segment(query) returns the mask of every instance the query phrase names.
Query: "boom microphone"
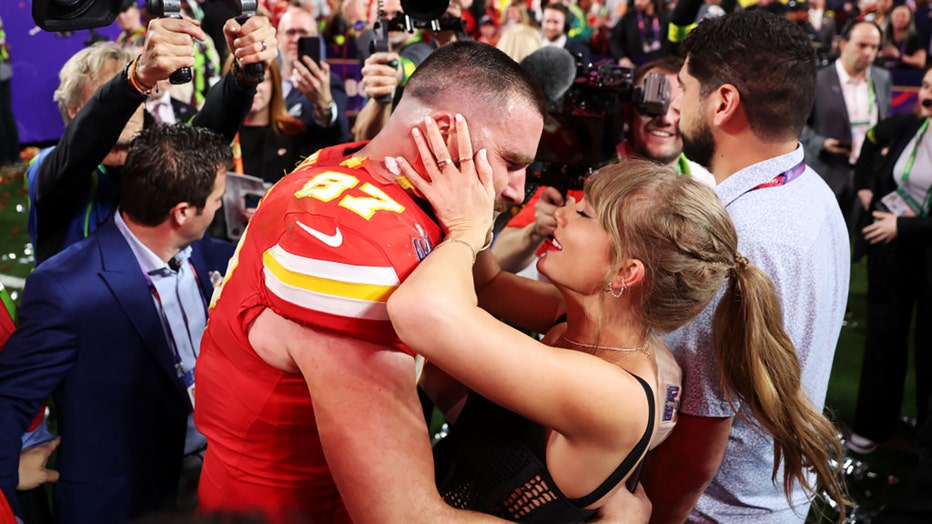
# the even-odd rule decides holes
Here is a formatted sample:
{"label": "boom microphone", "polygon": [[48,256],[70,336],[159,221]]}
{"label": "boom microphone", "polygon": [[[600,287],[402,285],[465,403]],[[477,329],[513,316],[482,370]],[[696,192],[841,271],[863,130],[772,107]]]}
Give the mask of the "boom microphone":
{"label": "boom microphone", "polygon": [[576,75],[576,64],[575,59],[570,52],[561,47],[551,46],[545,46],[533,52],[521,61],[521,66],[536,80],[551,103],[557,103],[567,92],[572,85]]}

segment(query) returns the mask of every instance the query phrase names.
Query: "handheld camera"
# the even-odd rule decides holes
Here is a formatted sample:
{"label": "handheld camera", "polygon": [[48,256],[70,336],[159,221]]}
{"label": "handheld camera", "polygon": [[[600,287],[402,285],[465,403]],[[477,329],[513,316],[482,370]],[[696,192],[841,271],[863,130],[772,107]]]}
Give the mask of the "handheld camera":
{"label": "handheld camera", "polygon": [[[369,44],[369,53],[384,52],[390,52],[389,38],[388,33],[392,31],[405,31],[411,33],[416,29],[429,29],[435,32],[451,30],[463,35],[463,20],[444,16],[449,5],[449,0],[442,1],[430,0],[401,0],[402,12],[389,20],[379,0],[379,19],[373,26],[375,37]],[[379,98],[379,103],[388,104],[392,102],[392,95],[388,94]]]}
{"label": "handheld camera", "polygon": [[616,146],[622,136],[624,107],[630,104],[643,115],[658,116],[666,113],[671,100],[669,80],[665,74],[654,72],[647,73],[639,85],[633,85],[633,69],[607,64],[578,64],[576,77],[565,98],[562,106],[547,115],[548,123],[545,127],[534,163],[529,171],[528,181],[536,184],[555,187],[564,193],[569,189],[581,189],[588,175],[605,163],[616,158]]}
{"label": "handheld camera", "polygon": [[[181,18],[182,0],[148,0],[148,9],[155,16],[161,18]],[[239,15],[235,18],[240,25],[244,24],[248,18],[256,14],[258,4],[257,0],[219,0]],[[192,81],[192,73],[190,67],[184,67],[171,74],[170,79],[171,84],[183,84]],[[244,72],[251,77],[263,77],[266,67],[261,63],[243,65]]]}

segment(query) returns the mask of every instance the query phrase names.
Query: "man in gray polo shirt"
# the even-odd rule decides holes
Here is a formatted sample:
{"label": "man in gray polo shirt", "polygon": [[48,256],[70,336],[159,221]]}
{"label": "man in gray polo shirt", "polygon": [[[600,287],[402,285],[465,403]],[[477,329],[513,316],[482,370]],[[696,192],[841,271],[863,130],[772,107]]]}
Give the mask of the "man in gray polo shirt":
{"label": "man in gray polo shirt", "polygon": [[[846,227],[834,195],[819,175],[804,164],[804,151],[797,140],[813,105],[816,72],[815,55],[804,32],[787,20],[764,13],[744,12],[702,22],[683,44],[687,59],[678,76],[683,92],[673,105],[682,111],[679,124],[686,156],[714,173],[718,193],[735,224],[739,238],[739,251],[772,278],[782,305],[784,328],[795,346],[801,370],[801,387],[815,408],[821,410],[846,304],[849,275],[849,248]],[[666,338],[683,370],[683,392],[678,423],[669,439],[653,452],[644,472],[644,486],[653,504],[653,522],[737,522],[772,523],[804,522],[810,504],[805,491],[797,485],[789,502],[782,488],[782,465],[773,483],[774,451],[772,435],[745,422],[754,418],[747,406],[734,399],[734,408],[725,394],[712,343],[712,315],[719,301],[715,301],[690,324]]]}

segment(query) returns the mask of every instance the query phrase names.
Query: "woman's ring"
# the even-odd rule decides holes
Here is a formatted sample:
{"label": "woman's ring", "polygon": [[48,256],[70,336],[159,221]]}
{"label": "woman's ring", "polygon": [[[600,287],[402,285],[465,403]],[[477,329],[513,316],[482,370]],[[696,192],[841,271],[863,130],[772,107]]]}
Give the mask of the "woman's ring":
{"label": "woman's ring", "polygon": [[474,160],[470,157],[468,157],[460,159],[460,164],[473,161]]}
{"label": "woman's ring", "polygon": [[268,47],[267,44],[267,42],[263,40],[261,43],[262,51],[266,51]]}
{"label": "woman's ring", "polygon": [[438,169],[442,169],[448,165],[453,164],[452,160],[448,159],[441,159],[443,160],[439,160],[436,162]]}

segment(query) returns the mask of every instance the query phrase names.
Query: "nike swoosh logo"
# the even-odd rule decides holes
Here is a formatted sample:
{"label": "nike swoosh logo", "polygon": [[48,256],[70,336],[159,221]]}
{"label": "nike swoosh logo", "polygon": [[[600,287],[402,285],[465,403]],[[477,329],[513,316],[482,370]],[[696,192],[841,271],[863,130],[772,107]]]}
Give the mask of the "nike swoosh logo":
{"label": "nike swoosh logo", "polygon": [[336,248],[342,245],[343,241],[342,233],[339,227],[337,227],[335,233],[331,235],[325,234],[298,221],[297,224],[308,233],[328,246]]}

